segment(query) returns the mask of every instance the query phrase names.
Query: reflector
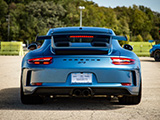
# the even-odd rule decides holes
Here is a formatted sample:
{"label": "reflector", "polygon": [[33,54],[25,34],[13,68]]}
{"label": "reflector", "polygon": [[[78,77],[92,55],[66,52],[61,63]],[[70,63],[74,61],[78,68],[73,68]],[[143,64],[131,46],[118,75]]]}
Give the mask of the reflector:
{"label": "reflector", "polygon": [[121,83],[121,85],[126,86],[131,86],[131,83]]}
{"label": "reflector", "polygon": [[41,86],[43,84],[41,83],[32,83],[32,85]]}

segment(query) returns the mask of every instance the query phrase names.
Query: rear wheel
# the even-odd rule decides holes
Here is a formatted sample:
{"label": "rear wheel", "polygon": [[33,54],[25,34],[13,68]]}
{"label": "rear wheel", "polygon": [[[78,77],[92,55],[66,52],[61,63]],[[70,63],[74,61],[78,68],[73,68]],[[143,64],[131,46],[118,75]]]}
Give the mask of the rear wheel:
{"label": "rear wheel", "polygon": [[24,95],[22,84],[20,90],[20,94],[21,102],[24,104],[42,104],[43,103],[43,99],[39,96],[38,96]]}
{"label": "rear wheel", "polygon": [[155,61],[160,61],[160,50],[156,50],[154,53],[154,57]]}
{"label": "rear wheel", "polygon": [[121,98],[119,98],[119,103],[121,104],[125,104],[128,105],[126,104],[131,105],[139,104],[141,100],[141,94],[142,90],[140,89],[142,89],[140,84],[140,88],[139,93],[137,96],[124,96]]}

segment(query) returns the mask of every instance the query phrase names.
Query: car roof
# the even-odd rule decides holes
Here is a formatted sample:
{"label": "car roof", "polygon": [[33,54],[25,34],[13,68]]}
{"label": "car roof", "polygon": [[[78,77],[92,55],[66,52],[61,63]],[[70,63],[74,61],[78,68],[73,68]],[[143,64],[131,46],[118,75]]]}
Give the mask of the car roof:
{"label": "car roof", "polygon": [[54,34],[59,33],[67,33],[65,32],[73,33],[78,32],[76,33],[82,32],[97,33],[98,33],[112,34],[113,36],[114,32],[110,29],[106,28],[94,27],[63,27],[61,28],[54,28],[50,29],[49,33],[56,33]]}

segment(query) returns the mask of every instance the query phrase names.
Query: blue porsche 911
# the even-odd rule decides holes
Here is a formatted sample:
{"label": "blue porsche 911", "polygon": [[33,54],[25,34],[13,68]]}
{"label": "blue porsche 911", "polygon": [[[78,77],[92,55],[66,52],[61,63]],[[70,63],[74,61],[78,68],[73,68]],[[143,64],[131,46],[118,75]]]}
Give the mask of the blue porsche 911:
{"label": "blue porsche 911", "polygon": [[31,51],[26,54],[22,60],[21,83],[20,93],[21,97],[21,102],[24,104],[31,104],[42,103],[44,98],[48,96],[54,96],[67,95],[71,97],[93,97],[98,95],[102,95],[107,97],[114,96],[118,98],[120,104],[136,104],[140,103],[141,99],[141,92],[142,86],[140,61],[136,54],[131,51],[132,47],[126,44],[123,48],[120,46],[118,40],[127,40],[127,38],[122,36],[116,36],[114,32],[110,29],[94,27],[67,27],[63,28],[55,28],[48,31],[47,35],[43,36],[37,36],[37,40],[44,40],[43,45],[39,48]]}

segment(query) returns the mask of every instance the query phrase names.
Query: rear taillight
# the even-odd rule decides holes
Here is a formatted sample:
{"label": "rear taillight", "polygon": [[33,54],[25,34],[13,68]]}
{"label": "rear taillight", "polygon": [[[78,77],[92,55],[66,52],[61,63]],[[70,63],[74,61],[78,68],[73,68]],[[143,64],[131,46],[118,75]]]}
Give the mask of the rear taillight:
{"label": "rear taillight", "polygon": [[119,65],[128,65],[135,64],[135,60],[134,59],[126,58],[112,57],[111,56],[112,64]]}
{"label": "rear taillight", "polygon": [[35,64],[39,65],[40,64],[47,65],[52,63],[52,59],[54,58],[50,57],[44,57],[42,58],[37,58],[29,59],[28,62],[30,64]]}

